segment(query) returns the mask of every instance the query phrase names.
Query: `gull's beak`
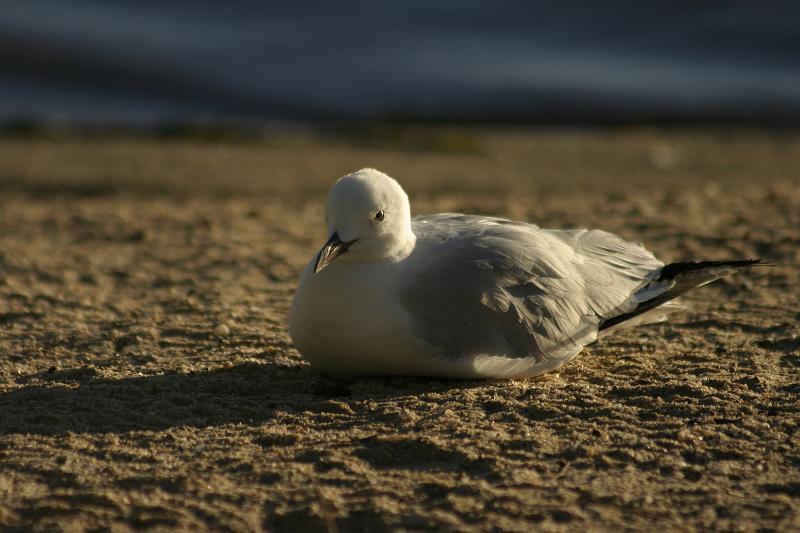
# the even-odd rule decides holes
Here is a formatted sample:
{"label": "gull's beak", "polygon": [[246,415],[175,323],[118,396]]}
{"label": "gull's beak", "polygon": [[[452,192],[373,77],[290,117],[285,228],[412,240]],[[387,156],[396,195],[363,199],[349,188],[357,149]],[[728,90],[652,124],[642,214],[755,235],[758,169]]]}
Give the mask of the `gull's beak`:
{"label": "gull's beak", "polygon": [[314,267],[314,272],[318,273],[331,263],[334,259],[347,251],[350,246],[356,241],[342,242],[339,238],[338,234],[334,233],[320,251]]}

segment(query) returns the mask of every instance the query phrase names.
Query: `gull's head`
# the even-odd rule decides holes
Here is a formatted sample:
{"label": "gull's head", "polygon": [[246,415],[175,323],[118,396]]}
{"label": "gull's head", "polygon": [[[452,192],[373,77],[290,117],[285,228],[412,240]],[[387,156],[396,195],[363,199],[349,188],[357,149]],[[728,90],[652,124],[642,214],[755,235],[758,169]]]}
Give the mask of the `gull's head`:
{"label": "gull's head", "polygon": [[339,179],[332,187],[326,205],[325,213],[329,239],[318,254],[314,270],[319,272],[337,258],[344,262],[365,262],[383,260],[398,260],[407,256],[413,248],[416,239],[411,228],[410,207],[408,197],[397,181],[382,172],[372,169],[362,169]]}

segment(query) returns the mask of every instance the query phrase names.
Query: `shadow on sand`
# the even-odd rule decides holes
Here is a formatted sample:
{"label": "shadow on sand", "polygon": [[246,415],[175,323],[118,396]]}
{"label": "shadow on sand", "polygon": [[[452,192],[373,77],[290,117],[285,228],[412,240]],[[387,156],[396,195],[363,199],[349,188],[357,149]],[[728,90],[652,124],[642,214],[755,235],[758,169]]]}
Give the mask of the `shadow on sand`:
{"label": "shadow on sand", "polygon": [[173,427],[206,427],[235,423],[258,424],[272,418],[277,411],[323,413],[332,399],[356,405],[360,398],[381,399],[420,393],[478,386],[481,382],[453,381],[395,378],[380,378],[357,381],[333,381],[317,375],[302,367],[271,364],[245,363],[234,367],[187,374],[170,374],[114,379],[99,377],[93,368],[57,370],[28,376],[29,385],[0,394],[0,435],[18,434],[113,433],[141,430],[161,430]]}

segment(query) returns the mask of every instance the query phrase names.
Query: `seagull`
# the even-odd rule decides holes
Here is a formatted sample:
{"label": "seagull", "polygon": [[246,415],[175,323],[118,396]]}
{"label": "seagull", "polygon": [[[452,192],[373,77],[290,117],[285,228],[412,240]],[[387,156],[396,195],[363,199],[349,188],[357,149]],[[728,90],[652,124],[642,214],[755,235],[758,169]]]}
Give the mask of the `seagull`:
{"label": "seagull", "polygon": [[682,308],[674,299],[690,290],[737,271],[765,263],[759,260],[682,262],[665,265],[639,243],[630,242],[606,231],[544,229],[532,224],[491,217],[450,213],[411,217],[408,197],[398,182],[380,171],[366,168],[340,178],[331,189],[324,211],[329,238],[306,266],[293,299],[289,317],[289,331],[296,348],[317,372],[333,377],[396,375],[465,379],[509,379],[533,377],[561,367],[601,335],[626,327],[663,321],[671,313]]}

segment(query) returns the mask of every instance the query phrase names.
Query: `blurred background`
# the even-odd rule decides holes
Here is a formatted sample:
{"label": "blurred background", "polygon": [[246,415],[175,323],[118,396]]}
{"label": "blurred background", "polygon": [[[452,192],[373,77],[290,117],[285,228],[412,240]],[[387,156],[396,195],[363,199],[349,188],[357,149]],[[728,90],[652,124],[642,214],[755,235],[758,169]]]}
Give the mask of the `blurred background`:
{"label": "blurred background", "polygon": [[10,126],[34,125],[148,127],[164,123],[205,122],[252,125],[275,121],[381,120],[540,124],[727,123],[794,125],[800,121],[800,3],[787,1],[655,2],[621,1],[505,1],[499,2],[350,0],[343,2],[175,1],[32,0],[4,3],[0,13],[0,122]]}

